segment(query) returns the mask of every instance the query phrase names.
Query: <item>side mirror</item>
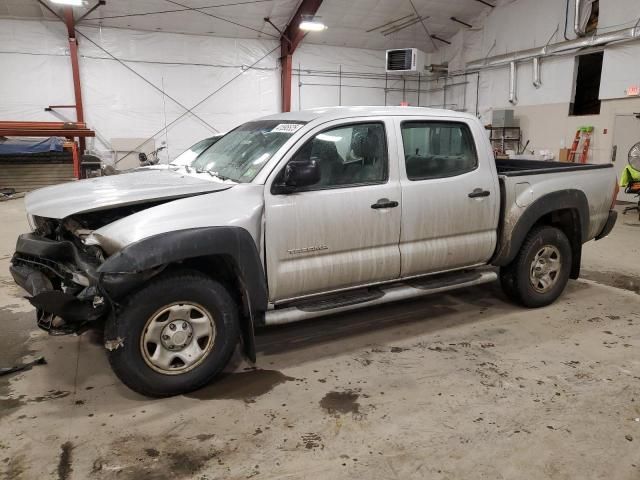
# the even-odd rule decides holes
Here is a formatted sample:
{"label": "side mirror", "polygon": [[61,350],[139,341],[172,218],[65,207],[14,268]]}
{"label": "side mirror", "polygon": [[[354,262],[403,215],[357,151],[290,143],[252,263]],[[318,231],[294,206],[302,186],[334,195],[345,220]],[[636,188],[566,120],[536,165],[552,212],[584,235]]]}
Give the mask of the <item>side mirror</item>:
{"label": "side mirror", "polygon": [[138,154],[139,162],[141,163],[146,162],[148,159],[146,154],[142,152]]}
{"label": "side mirror", "polygon": [[293,160],[288,163],[284,170],[283,180],[278,193],[289,193],[301,188],[317,184],[321,178],[321,173],[318,161],[314,158],[307,160]]}

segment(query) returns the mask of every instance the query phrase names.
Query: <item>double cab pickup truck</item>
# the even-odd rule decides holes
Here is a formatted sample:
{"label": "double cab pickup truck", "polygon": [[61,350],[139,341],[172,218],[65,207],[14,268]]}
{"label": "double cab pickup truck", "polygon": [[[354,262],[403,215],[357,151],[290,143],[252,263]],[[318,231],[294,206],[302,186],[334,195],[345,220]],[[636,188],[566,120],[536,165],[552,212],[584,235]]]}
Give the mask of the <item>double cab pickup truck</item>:
{"label": "double cab pickup truck", "polygon": [[254,330],[259,327],[297,321],[499,280],[508,298],[528,308],[544,307],[559,298],[569,279],[579,277],[582,244],[608,235],[615,223],[616,178],[612,166],[516,160],[496,161],[482,123],[472,115],[444,110],[398,107],[338,107],[277,114],[243,124],[229,132],[199,155],[188,168],[142,171],[48,187],[28,194],[25,203],[32,232],[19,236],[11,267],[14,280],[29,292],[39,326],[53,334],[79,333],[91,328],[104,328],[105,346],[113,371],[130,388],[147,396],[169,396],[197,389],[212,381],[223,370],[238,345],[251,361],[256,362]]}

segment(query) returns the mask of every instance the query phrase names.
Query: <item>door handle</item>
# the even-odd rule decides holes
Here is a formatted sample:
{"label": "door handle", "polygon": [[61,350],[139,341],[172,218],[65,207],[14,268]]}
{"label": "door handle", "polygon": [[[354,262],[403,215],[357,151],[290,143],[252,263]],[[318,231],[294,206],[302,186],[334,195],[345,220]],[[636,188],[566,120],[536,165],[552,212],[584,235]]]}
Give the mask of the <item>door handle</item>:
{"label": "door handle", "polygon": [[490,196],[491,192],[480,188],[476,188],[473,192],[469,193],[468,196],[470,198],[481,198]]}
{"label": "door handle", "polygon": [[388,199],[384,198],[378,200],[377,203],[371,205],[372,210],[373,209],[382,209],[393,208],[398,207],[399,203],[396,201],[392,201]]}

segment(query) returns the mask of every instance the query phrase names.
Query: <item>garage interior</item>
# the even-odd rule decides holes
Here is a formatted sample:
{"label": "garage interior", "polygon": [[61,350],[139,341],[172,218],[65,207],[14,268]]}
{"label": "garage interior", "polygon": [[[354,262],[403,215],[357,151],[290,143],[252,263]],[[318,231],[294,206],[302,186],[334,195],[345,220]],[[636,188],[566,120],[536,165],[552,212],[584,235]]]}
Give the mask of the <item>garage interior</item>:
{"label": "garage interior", "polygon": [[[0,0],[0,282],[0,477],[10,479],[125,479],[356,478],[389,479],[640,478],[640,210],[640,136],[640,4],[635,0],[139,0]],[[25,210],[25,195],[39,188],[69,182],[87,182],[147,165],[166,166],[203,139],[222,136],[244,123],[272,114],[341,106],[420,107],[466,113],[480,120],[496,159],[613,165],[621,188],[616,198],[617,223],[608,237],[583,245],[580,279],[570,280],[565,292],[553,305],[530,310],[509,301],[497,282],[255,331],[255,364],[237,350],[220,378],[195,392],[152,400],[125,387],[110,369],[100,330],[55,337],[36,327],[36,311],[9,272],[18,236],[31,230]],[[572,174],[565,173],[566,188],[572,188]]]}

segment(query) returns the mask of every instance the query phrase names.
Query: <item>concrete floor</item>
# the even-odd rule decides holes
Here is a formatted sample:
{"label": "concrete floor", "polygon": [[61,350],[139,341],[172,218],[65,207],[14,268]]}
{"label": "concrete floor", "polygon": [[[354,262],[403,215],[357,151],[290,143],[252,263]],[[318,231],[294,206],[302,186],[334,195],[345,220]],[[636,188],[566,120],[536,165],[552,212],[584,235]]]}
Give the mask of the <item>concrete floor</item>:
{"label": "concrete floor", "polygon": [[586,280],[571,281],[564,296],[553,306],[531,312],[507,303],[496,284],[261,332],[258,337],[258,370],[237,360],[235,370],[213,385],[191,395],[153,401],[130,392],[111,374],[98,336],[50,337],[34,328],[33,311],[6,273],[17,233],[27,230],[21,199],[0,203],[0,316],[0,367],[44,354],[49,364],[0,379],[0,472],[9,479],[184,479],[289,478],[445,479],[476,478],[499,479],[639,479],[640,470],[640,228],[636,217],[622,218],[609,238],[586,246],[583,263]]}

